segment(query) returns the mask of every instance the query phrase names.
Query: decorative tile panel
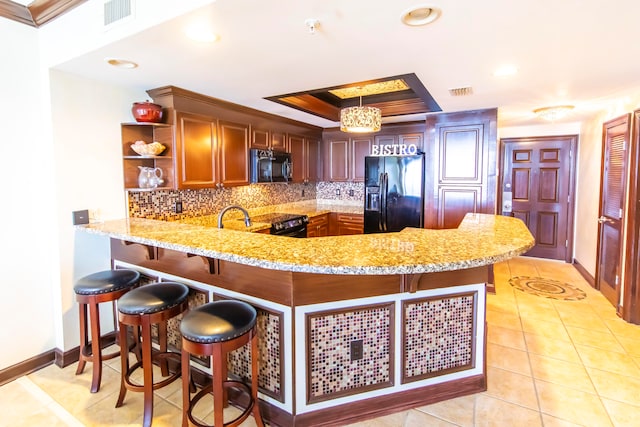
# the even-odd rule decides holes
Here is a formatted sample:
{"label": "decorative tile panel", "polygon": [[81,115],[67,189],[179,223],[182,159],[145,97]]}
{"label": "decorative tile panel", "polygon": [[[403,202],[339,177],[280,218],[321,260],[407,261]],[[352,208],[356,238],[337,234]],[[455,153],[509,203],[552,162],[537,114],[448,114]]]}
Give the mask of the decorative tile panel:
{"label": "decorative tile panel", "polygon": [[474,362],[476,326],[474,322],[476,310],[476,292],[444,297],[436,297],[403,302],[403,323],[404,327],[403,348],[403,383],[440,375],[451,372],[473,368]]}
{"label": "decorative tile panel", "polygon": [[[359,393],[369,390],[391,386],[393,373],[393,304],[353,308],[339,311],[315,313],[307,316],[307,397],[308,403],[331,399],[342,396]],[[353,341],[362,345],[362,356],[352,354]]]}
{"label": "decorative tile panel", "polygon": [[[259,355],[259,377],[258,381],[259,391],[284,403],[283,385],[284,381],[282,368],[283,364],[282,353],[283,342],[282,329],[282,313],[272,312],[262,308],[254,306],[257,312],[258,345]],[[251,381],[251,370],[250,366],[251,354],[250,345],[246,345],[228,354],[228,370],[229,374],[247,381]]]}

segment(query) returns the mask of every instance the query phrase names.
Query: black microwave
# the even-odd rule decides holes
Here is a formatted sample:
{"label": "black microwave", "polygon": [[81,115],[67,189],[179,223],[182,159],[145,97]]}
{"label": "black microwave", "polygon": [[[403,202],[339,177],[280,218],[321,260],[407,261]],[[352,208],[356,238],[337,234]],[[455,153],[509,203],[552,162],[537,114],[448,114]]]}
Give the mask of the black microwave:
{"label": "black microwave", "polygon": [[260,149],[250,149],[251,179],[251,183],[290,182],[292,175],[292,169],[291,154],[289,153]]}

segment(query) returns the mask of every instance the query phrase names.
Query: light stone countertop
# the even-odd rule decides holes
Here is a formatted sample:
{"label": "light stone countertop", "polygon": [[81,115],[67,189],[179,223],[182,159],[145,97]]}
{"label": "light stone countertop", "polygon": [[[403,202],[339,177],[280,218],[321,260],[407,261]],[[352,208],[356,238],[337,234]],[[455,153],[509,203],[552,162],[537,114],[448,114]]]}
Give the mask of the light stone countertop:
{"label": "light stone countertop", "polygon": [[351,235],[301,239],[246,232],[200,225],[133,218],[109,221],[75,227],[80,231],[243,264],[277,270],[329,274],[364,274],[383,275],[424,273],[463,269],[488,265],[522,254],[534,246],[534,239],[522,221],[516,218],[481,214],[467,214],[458,229],[436,230],[409,228],[397,233]]}

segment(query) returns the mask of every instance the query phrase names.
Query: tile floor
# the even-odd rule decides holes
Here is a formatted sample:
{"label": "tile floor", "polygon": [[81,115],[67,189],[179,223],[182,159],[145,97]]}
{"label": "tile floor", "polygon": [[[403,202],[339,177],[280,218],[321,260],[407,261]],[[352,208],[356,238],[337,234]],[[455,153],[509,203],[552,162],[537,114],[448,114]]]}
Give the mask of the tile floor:
{"label": "tile floor", "polygon": [[[540,426],[554,427],[585,426],[640,426],[640,326],[628,324],[617,317],[613,308],[599,293],[591,288],[571,265],[553,261],[520,257],[495,265],[496,294],[487,297],[488,340],[488,391],[353,424],[349,427]],[[62,370],[53,365],[0,387],[0,426],[140,426],[142,419],[141,394],[128,392],[124,407],[114,410],[119,384],[119,358],[106,363],[101,391],[96,394],[89,393],[90,368],[83,375],[75,376],[75,364]],[[558,301],[528,294],[509,286],[508,279],[516,276],[542,277],[572,284],[587,292],[587,297],[579,301]],[[180,385],[176,382],[156,392],[154,426],[180,426]],[[202,408],[198,415],[211,423],[209,409]],[[253,419],[249,419],[242,426],[254,426]]]}

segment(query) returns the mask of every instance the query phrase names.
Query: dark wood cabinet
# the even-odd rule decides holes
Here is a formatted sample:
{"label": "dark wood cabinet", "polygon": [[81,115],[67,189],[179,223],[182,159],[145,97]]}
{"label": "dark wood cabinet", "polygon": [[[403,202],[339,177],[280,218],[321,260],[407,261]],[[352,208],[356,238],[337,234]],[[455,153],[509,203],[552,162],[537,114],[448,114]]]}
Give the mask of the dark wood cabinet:
{"label": "dark wood cabinet", "polygon": [[224,121],[220,120],[218,125],[219,139],[217,153],[218,162],[220,174],[219,179],[220,186],[232,186],[249,185],[249,125]]}
{"label": "dark wood cabinet", "polygon": [[286,133],[275,130],[269,130],[253,127],[251,133],[251,148],[264,149],[271,149],[275,151],[288,152]]}
{"label": "dark wood cabinet", "polygon": [[330,235],[344,235],[363,234],[364,226],[364,220],[363,215],[339,213],[332,213],[331,216],[330,231]]}
{"label": "dark wood cabinet", "polygon": [[219,183],[216,156],[217,123],[215,118],[183,112],[175,112],[175,119],[176,127],[175,131],[176,151],[176,164],[177,188],[181,189],[192,188],[203,188],[214,187]]}
{"label": "dark wood cabinet", "polygon": [[371,147],[373,142],[371,137],[355,137],[353,138],[341,138],[325,140],[325,169],[324,173],[327,180],[335,182],[364,182],[364,157],[370,153]]}
{"label": "dark wood cabinet", "polygon": [[307,226],[307,237],[321,237],[329,235],[329,214],[324,214],[322,215],[314,216],[309,218],[309,222]]}
{"label": "dark wood cabinet", "polygon": [[288,142],[292,160],[292,182],[301,183],[316,182],[321,178],[319,175],[319,141],[310,139],[297,135],[289,135]]}
{"label": "dark wood cabinet", "polygon": [[[160,168],[164,182],[159,188],[175,188],[174,170],[173,127],[167,124],[145,123],[121,123],[121,136],[123,167],[124,188],[128,190],[140,190],[138,183],[138,178],[140,174],[140,167]],[[137,141],[143,141],[148,144],[155,141],[160,143],[165,146],[165,150],[157,156],[142,156],[134,152],[130,146]]]}
{"label": "dark wood cabinet", "polygon": [[428,132],[425,147],[426,156],[425,191],[425,228],[456,228],[467,212],[482,213],[495,213],[496,178],[497,122],[497,109],[488,109],[460,112],[429,115],[426,121]]}

